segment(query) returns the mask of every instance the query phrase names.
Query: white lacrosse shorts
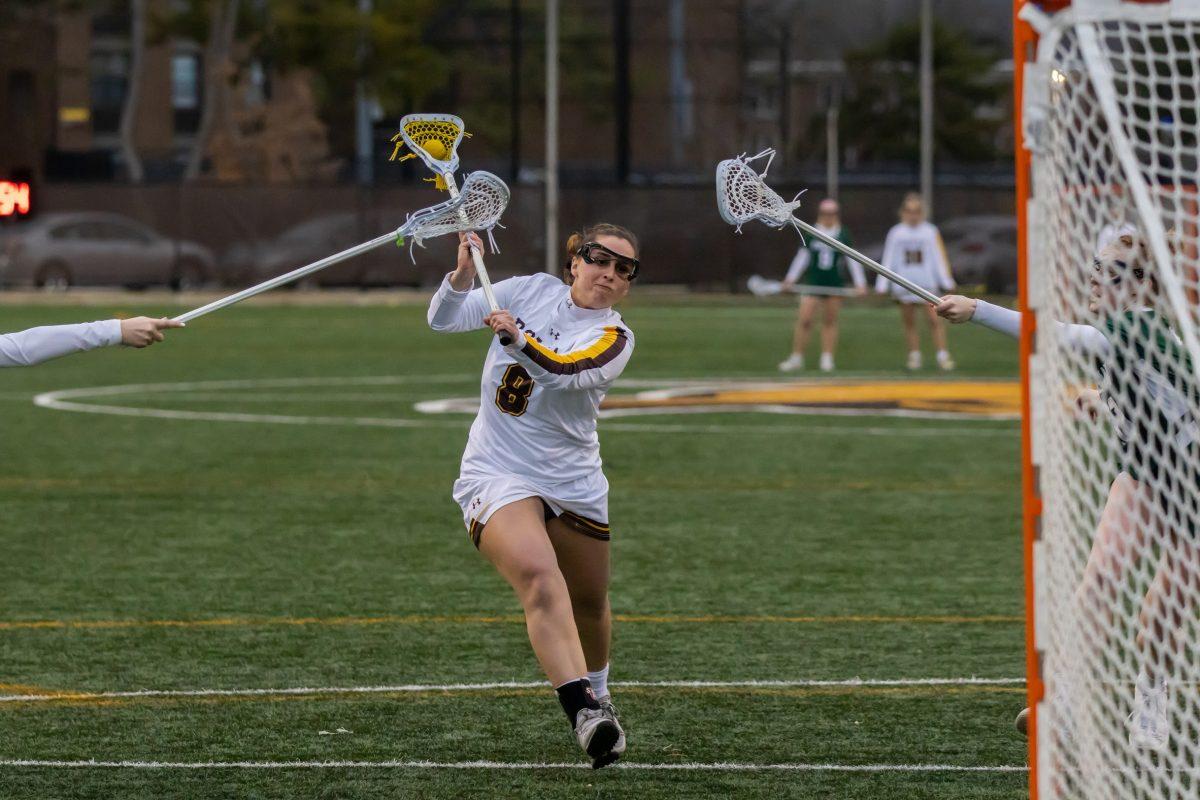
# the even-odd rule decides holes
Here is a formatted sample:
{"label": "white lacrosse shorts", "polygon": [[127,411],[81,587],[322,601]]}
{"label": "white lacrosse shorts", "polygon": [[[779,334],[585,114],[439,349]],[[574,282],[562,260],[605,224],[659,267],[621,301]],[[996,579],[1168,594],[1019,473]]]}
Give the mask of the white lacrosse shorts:
{"label": "white lacrosse shorts", "polygon": [[541,486],[527,478],[509,473],[484,474],[468,473],[460,476],[453,486],[453,497],[463,511],[464,523],[473,542],[477,548],[484,528],[493,513],[507,505],[526,498],[537,497],[542,501],[546,520],[557,518],[579,533],[605,541],[610,539],[608,520],[608,482],[602,472],[598,471],[592,475],[573,481],[552,486]]}

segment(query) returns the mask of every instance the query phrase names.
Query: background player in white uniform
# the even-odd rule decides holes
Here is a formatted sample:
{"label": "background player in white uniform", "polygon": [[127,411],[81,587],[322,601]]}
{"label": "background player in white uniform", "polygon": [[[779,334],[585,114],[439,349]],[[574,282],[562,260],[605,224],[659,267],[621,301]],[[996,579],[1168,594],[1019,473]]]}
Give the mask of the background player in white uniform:
{"label": "background player in white uniform", "polygon": [[596,423],[600,402],[631,357],[635,338],[612,306],[626,296],[638,270],[636,237],[620,226],[593,225],[568,241],[568,281],[543,273],[495,283],[495,296],[502,310],[491,314],[481,290],[470,291],[476,271],[463,236],[456,270],[445,278],[429,306],[428,321],[435,331],[465,331],[487,327],[513,336],[508,348],[492,338],[484,365],[480,409],[472,426],[454,493],[473,543],[513,587],[525,611],[529,637],[538,660],[555,689],[580,744],[598,768],[616,760],[625,749],[625,739],[607,688],[611,617],[608,596],[609,570],[608,483],[601,469]]}
{"label": "background player in white uniform", "polygon": [[[925,220],[925,212],[920,195],[910,192],[904,199],[900,208],[900,223],[892,227],[887,236],[881,262],[885,266],[933,293],[939,294],[955,287],[940,234],[935,226]],[[945,371],[953,369],[954,363],[947,349],[945,328],[932,305],[902,287],[880,276],[876,283],[876,293],[890,294],[898,301],[908,353],[906,365],[909,370],[920,369],[922,362],[919,337],[916,326],[916,308],[919,303],[924,305],[935,347],[938,366]]]}
{"label": "background player in white uniform", "polygon": [[[1111,484],[1082,577],[1075,592],[1076,613],[1097,641],[1108,635],[1112,600],[1141,555],[1158,558],[1155,577],[1143,597],[1136,640],[1140,665],[1135,687],[1134,710],[1128,719],[1131,745],[1165,752],[1170,729],[1168,684],[1177,660],[1189,658],[1184,630],[1191,612],[1189,588],[1200,584],[1196,565],[1200,548],[1200,476],[1197,471],[1200,428],[1193,412],[1200,400],[1194,366],[1177,337],[1170,333],[1169,318],[1157,309],[1159,292],[1151,258],[1143,241],[1119,231],[1094,260],[1089,308],[1098,325],[1050,323],[1064,346],[1087,357],[1095,365],[1100,389],[1082,390],[1076,403],[1083,416],[1095,420],[1106,416],[1111,422],[1118,473]],[[936,309],[954,324],[972,320],[1017,338],[1020,333],[1021,313],[968,297],[949,295]],[[1055,693],[1055,704],[1068,713],[1073,713],[1069,682],[1063,681]],[[1025,709],[1017,719],[1022,731],[1029,709]]]}
{"label": "background player in white uniform", "polygon": [[138,317],[125,320],[110,320],[66,325],[37,327],[22,332],[0,335],[0,367],[32,366],[67,354],[121,344],[137,348],[143,348],[164,339],[162,331],[168,328],[184,327],[183,323],[165,318],[157,319]]}

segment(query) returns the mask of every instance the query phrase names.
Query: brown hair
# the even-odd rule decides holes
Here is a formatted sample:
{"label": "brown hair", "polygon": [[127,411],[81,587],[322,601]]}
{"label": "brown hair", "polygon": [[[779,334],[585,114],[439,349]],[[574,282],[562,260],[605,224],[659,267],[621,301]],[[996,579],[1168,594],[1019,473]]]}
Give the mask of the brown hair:
{"label": "brown hair", "polygon": [[635,257],[640,254],[640,244],[635,234],[625,227],[610,223],[595,223],[585,227],[580,231],[573,232],[568,238],[566,245],[566,257],[563,278],[569,285],[574,280],[570,269],[572,261],[580,247],[586,243],[604,235],[624,239],[633,246]]}

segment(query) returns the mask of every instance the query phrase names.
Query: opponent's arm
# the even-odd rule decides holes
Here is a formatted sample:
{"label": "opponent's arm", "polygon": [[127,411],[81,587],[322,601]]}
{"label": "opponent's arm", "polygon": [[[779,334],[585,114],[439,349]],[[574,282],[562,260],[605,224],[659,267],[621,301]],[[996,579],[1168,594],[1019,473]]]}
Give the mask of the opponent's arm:
{"label": "opponent's arm", "polygon": [[502,310],[488,316],[488,323],[497,334],[506,330],[514,341],[504,350],[529,372],[531,378],[544,387],[553,390],[584,390],[610,385],[621,373],[631,357],[633,346],[632,338],[623,328],[613,325],[597,331],[597,337],[590,345],[566,354],[557,353],[531,338],[525,336],[507,311]]}
{"label": "opponent's arm", "polygon": [[141,349],[164,339],[162,331],[168,328],[184,327],[182,323],[165,318],[157,319],[138,317],[125,320],[110,320],[59,326],[43,326],[17,333],[0,335],[0,367],[31,366],[72,353],[121,344]]}
{"label": "opponent's arm", "polygon": [[[1013,338],[1020,338],[1021,316],[1020,312],[992,304],[983,300],[957,295],[946,295],[936,308],[938,315],[957,325],[971,321],[1005,334]],[[1066,346],[1074,350],[1101,355],[1109,351],[1110,345],[1103,333],[1093,326],[1052,321],[1057,335]]]}

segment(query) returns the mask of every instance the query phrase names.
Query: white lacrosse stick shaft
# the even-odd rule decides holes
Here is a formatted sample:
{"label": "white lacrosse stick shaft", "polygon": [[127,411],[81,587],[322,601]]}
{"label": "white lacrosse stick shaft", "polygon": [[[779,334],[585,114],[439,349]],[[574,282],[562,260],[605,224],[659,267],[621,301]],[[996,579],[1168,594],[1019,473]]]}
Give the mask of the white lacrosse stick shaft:
{"label": "white lacrosse stick shaft", "polygon": [[934,294],[839,241],[793,215],[792,222],[801,231],[820,240],[844,255],[864,265],[886,278],[925,300],[935,305],[941,303],[941,298]]}
{"label": "white lacrosse stick shaft", "polygon": [[[470,240],[469,247],[482,291],[491,311],[495,312],[500,310],[480,249]],[[455,178],[452,172],[443,172],[442,175],[451,199],[457,199],[459,194]],[[507,346],[512,343],[512,339],[507,333],[500,333],[498,336],[501,346]],[[467,219],[465,210],[460,209],[460,213],[465,223]]]}
{"label": "white lacrosse stick shaft", "polygon": [[295,281],[305,276],[397,240],[398,231],[393,231],[284,274],[275,277],[228,296],[214,301],[175,317],[175,321],[186,322],[237,303],[264,292]]}

